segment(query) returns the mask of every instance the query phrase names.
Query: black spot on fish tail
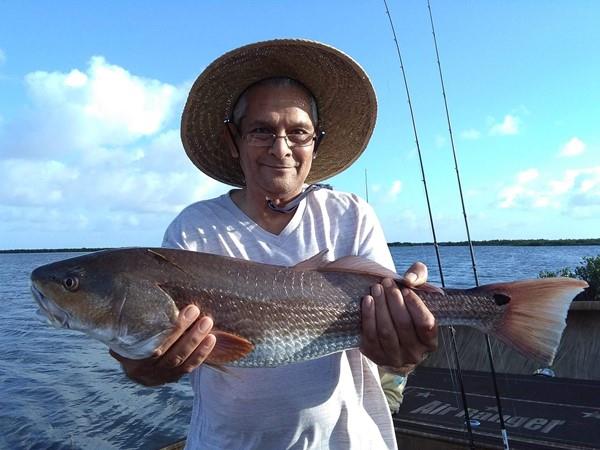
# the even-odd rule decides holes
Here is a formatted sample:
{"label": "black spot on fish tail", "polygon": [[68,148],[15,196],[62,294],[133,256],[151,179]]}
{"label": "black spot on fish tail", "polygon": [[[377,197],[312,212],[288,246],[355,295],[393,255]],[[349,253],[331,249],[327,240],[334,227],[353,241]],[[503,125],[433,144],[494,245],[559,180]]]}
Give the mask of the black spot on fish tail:
{"label": "black spot on fish tail", "polygon": [[191,276],[192,275],[183,268],[174,262],[164,255],[152,249],[145,249],[160,262],[169,264],[173,266],[185,274],[189,276]]}
{"label": "black spot on fish tail", "polygon": [[493,296],[495,302],[498,306],[502,306],[507,304],[510,302],[511,298],[510,296],[505,294],[499,293],[495,293]]}

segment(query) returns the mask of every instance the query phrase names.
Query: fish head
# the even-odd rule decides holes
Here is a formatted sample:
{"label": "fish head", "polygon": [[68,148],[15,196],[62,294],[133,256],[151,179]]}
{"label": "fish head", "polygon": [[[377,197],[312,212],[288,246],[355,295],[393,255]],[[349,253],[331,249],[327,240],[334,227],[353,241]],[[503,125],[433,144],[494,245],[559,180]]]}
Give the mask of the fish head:
{"label": "fish head", "polygon": [[39,308],[38,313],[54,326],[81,331],[103,342],[123,356],[139,359],[150,356],[166,335],[170,332],[178,315],[178,309],[168,294],[139,267],[144,261],[124,251],[107,251],[94,253],[53,263],[36,268],[31,275],[31,290]]}

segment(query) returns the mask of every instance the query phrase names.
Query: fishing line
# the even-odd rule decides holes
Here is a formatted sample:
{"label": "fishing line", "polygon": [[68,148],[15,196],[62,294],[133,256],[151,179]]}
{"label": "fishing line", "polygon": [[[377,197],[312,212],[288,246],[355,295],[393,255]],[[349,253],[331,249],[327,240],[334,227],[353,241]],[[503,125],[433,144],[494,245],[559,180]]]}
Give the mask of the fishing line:
{"label": "fishing line", "polygon": [[[430,0],[427,0],[430,21],[438,68],[439,75],[444,103],[449,135],[455,167],[456,176],[467,238],[470,254],[473,273],[476,286],[480,286],[477,270],[473,246],[471,238],[462,187],[457,157],[449,112],[438,47],[431,7]],[[490,340],[489,336],[485,334],[486,347],[493,383],[494,390],[499,418],[504,450],[509,450],[508,434],[505,425],[502,411],[502,407],[494,364]]]}
{"label": "fishing line", "polygon": [[[450,359],[451,357],[449,349],[451,345],[447,341],[446,334],[446,330],[451,327],[447,327],[440,333],[442,342],[442,346],[446,360],[447,367],[449,368],[449,372],[452,386],[458,386],[459,384],[453,368],[453,365]],[[460,405],[460,400],[458,392],[455,388],[454,391],[455,403]]]}
{"label": "fishing line", "polygon": [[[439,250],[431,208],[424,167],[412,105],[408,84],[398,41],[390,11],[386,0],[383,0],[386,10],[393,36],[396,48],[407,97],[417,151],[419,159],[422,178],[425,194],[428,213],[436,255],[441,282],[442,287],[445,287],[445,283]],[[469,438],[469,442],[471,449],[475,449],[471,424],[464,384],[456,347],[455,336],[453,331],[451,331],[451,336],[458,375],[465,416],[465,422],[467,429]]]}

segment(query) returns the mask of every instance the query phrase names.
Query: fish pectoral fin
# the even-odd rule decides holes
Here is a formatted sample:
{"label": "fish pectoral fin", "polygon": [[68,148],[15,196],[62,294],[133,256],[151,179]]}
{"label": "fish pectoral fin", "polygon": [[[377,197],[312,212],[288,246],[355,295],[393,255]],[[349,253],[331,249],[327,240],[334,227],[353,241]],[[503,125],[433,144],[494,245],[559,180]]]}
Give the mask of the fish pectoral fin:
{"label": "fish pectoral fin", "polygon": [[210,333],[216,336],[216,344],[206,360],[210,365],[217,366],[238,360],[250,353],[254,348],[254,344],[244,338],[225,331],[213,329]]}

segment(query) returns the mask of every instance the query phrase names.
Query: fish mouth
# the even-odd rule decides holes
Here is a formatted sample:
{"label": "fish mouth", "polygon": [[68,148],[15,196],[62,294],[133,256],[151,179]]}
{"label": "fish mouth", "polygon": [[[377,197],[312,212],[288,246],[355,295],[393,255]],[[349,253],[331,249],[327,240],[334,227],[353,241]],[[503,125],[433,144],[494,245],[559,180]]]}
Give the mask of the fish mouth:
{"label": "fish mouth", "polygon": [[36,313],[39,319],[55,326],[70,329],[70,317],[69,313],[58,306],[52,300],[45,296],[43,294],[35,285],[31,286],[32,295],[39,307]]}

